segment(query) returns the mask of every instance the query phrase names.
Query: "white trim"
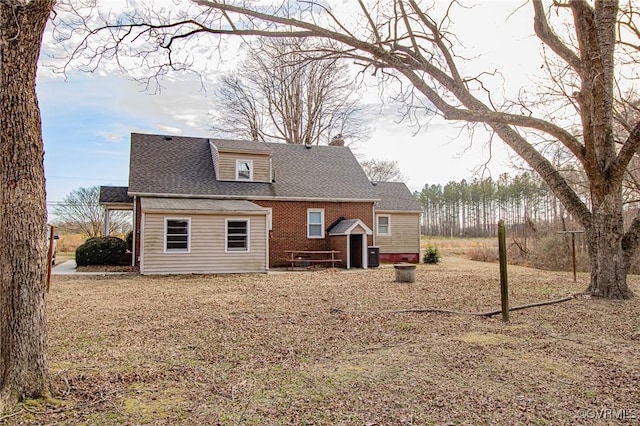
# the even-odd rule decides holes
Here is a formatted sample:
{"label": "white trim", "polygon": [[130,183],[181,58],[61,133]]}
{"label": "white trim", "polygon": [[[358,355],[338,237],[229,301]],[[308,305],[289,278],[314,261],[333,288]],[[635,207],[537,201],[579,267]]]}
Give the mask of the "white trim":
{"label": "white trim", "polygon": [[423,212],[424,211],[400,210],[381,210],[375,209],[375,213],[386,214],[422,214]]}
{"label": "white trim", "polygon": [[362,268],[364,269],[368,269],[368,251],[367,236],[366,234],[362,234]]}
{"label": "white trim", "polygon": [[[191,217],[163,217],[164,220],[163,253],[168,254],[191,253]],[[187,221],[187,249],[167,249],[167,226],[169,220],[180,221]]]}
{"label": "white trim", "polygon": [[[307,208],[307,216],[306,220],[307,224],[307,239],[325,239],[325,208]],[[320,222],[321,230],[321,236],[311,236],[309,231],[310,229],[310,225],[314,225],[316,226],[319,224],[315,223],[311,224],[309,218],[310,220],[310,213],[321,213],[321,224]]]}
{"label": "white trim", "polygon": [[268,211],[266,215],[267,233],[266,232],[267,238],[269,235],[269,231],[273,231],[273,208],[271,207],[263,207],[268,210]]}
{"label": "white trim", "polygon": [[[282,201],[303,201],[326,202],[372,202],[381,201],[381,198],[371,199],[343,198],[325,198],[303,197],[289,197],[267,196],[230,195],[202,194],[153,193],[131,192],[130,195],[134,196],[153,198],[182,198],[205,199],[220,199],[243,200],[249,200],[256,201],[265,200]],[[419,212],[410,212],[414,214]],[[265,182],[257,182],[261,184]]]}
{"label": "white trim", "polygon": [[105,213],[104,226],[103,232],[104,230],[104,236],[109,236],[110,220],[110,211],[109,207],[105,207],[104,209]]}
{"label": "white trim", "polygon": [[[229,217],[225,219],[225,234],[224,243],[225,253],[250,253],[250,219],[245,217],[235,218]],[[231,221],[238,222],[243,221],[241,222],[246,222],[246,250],[232,249],[228,249],[228,223]]]}
{"label": "white trim", "polygon": [[236,215],[259,216],[265,216],[269,213],[266,211],[253,211],[231,210],[181,210],[173,208],[163,208],[161,209],[146,209],[145,212],[152,214],[178,214],[201,215],[212,215],[223,216]]}
{"label": "white trim", "polygon": [[329,232],[330,237],[331,236],[344,235],[350,235],[354,229],[358,226],[362,227],[364,230],[366,235],[372,235],[373,231],[361,220],[356,218],[356,222],[353,224],[343,232],[339,233]]}
{"label": "white trim", "polygon": [[250,148],[238,148],[218,147],[213,140],[209,142],[214,144],[219,153],[234,154],[240,153],[241,154],[248,154],[262,156],[267,156],[271,157],[272,151],[269,149],[258,150]]}
{"label": "white trim", "polygon": [[119,210],[128,211],[133,210],[133,203],[125,203],[105,202],[99,202],[99,205],[103,206],[110,209],[111,210]]}
{"label": "white trim", "polygon": [[368,253],[367,234],[346,234],[347,246],[347,257],[346,255],[347,263],[346,268],[351,270],[351,261],[350,263],[351,255],[351,249],[350,240],[352,236],[361,235],[362,241],[361,245],[362,245],[361,261],[362,269],[368,269]]}
{"label": "white trim", "polygon": [[269,272],[270,262],[270,238],[267,220],[268,216],[265,219],[265,226],[266,230],[265,237],[265,272]]}
{"label": "white trim", "polygon": [[[376,211],[375,204],[372,209],[372,219],[373,221],[372,226],[375,227],[375,223]],[[376,246],[377,244],[376,238],[377,236],[375,232],[373,232],[372,235],[372,242],[373,246]]]}
{"label": "white trim", "polygon": [[140,273],[144,275],[144,243],[145,239],[143,238],[145,225],[145,218],[146,214],[145,213],[141,211],[140,213],[141,215],[141,219],[140,224],[141,222],[140,231],[140,255],[139,253],[140,261],[139,260],[140,267]]}
{"label": "white trim", "polygon": [[[376,235],[385,236],[391,236],[391,215],[389,214],[377,214],[375,219],[375,223]],[[380,232],[380,226],[379,219],[381,218],[387,218],[387,222],[386,226],[388,231],[384,233]]]}
{"label": "white trim", "polygon": [[[237,181],[253,181],[253,160],[240,159],[236,159],[236,171],[235,175]],[[249,179],[241,178],[240,177],[240,167],[239,167],[241,163],[245,163],[248,165],[249,169]]]}
{"label": "white trim", "polygon": [[133,197],[133,224],[132,247],[132,265],[130,266],[135,266],[137,253],[136,252],[136,243],[138,238],[138,234],[141,230],[137,228],[137,216],[138,210],[136,205],[137,197]]}

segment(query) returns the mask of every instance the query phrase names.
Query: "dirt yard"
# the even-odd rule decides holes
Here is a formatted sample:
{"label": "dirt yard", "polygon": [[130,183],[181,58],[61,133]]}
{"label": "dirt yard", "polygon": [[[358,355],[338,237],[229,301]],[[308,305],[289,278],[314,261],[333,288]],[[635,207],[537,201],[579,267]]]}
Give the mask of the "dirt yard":
{"label": "dirt yard", "polygon": [[[2,419],[5,424],[131,425],[138,424],[303,425],[606,424],[623,418],[637,425],[640,414],[640,301],[613,302],[580,298],[565,303],[513,312],[509,325],[499,319],[436,313],[388,313],[397,309],[434,307],[471,312],[500,309],[498,266],[446,256],[438,266],[419,266],[417,284],[395,284],[393,268],[363,271],[278,272],[265,275],[162,277],[121,276],[97,277],[54,277],[49,300],[50,347],[49,360],[59,395],[47,405],[28,400]],[[586,289],[587,275],[574,284],[570,273],[553,273],[510,266],[511,305],[550,300]],[[630,277],[633,290],[640,296],[640,277]]]}

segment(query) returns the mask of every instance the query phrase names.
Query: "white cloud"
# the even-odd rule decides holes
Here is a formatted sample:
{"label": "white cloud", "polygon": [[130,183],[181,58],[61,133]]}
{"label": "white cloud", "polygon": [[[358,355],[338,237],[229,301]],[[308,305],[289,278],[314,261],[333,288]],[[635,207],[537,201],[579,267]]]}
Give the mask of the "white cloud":
{"label": "white cloud", "polygon": [[182,134],[183,132],[182,128],[167,126],[168,125],[156,124],[155,123],[155,127],[164,132],[172,134]]}

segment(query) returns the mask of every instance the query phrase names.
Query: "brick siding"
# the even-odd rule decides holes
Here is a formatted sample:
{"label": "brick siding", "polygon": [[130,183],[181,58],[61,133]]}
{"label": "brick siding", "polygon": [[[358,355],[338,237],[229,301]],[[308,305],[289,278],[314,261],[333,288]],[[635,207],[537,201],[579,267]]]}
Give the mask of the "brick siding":
{"label": "brick siding", "polygon": [[[326,229],[341,217],[348,219],[359,219],[370,228],[373,229],[373,202],[319,202],[297,201],[261,201],[254,202],[263,207],[272,208],[272,230],[269,237],[270,267],[280,267],[287,266],[285,250],[326,250],[339,249],[333,247],[332,238],[327,235]],[[325,215],[325,237],[321,239],[307,239],[307,212],[309,208],[316,209],[324,209]],[[341,250],[342,267],[346,267],[346,242]],[[372,236],[368,236],[367,244],[372,245]]]}

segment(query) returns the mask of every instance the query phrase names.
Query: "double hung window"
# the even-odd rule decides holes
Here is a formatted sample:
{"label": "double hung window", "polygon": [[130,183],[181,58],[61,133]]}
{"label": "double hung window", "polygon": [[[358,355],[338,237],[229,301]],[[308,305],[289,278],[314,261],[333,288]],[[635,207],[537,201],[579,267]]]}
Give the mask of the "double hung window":
{"label": "double hung window", "polygon": [[190,218],[165,218],[165,252],[190,252]]}
{"label": "double hung window", "polygon": [[253,160],[236,160],[236,180],[245,181],[253,181]]}
{"label": "double hung window", "polygon": [[380,235],[390,235],[390,216],[388,215],[378,215],[377,218],[377,234]]}
{"label": "double hung window", "polygon": [[307,234],[308,238],[324,238],[324,209],[308,209],[307,214]]}
{"label": "double hung window", "polygon": [[226,252],[235,251],[237,252],[242,251],[249,251],[249,220],[234,220],[228,219],[226,222]]}

